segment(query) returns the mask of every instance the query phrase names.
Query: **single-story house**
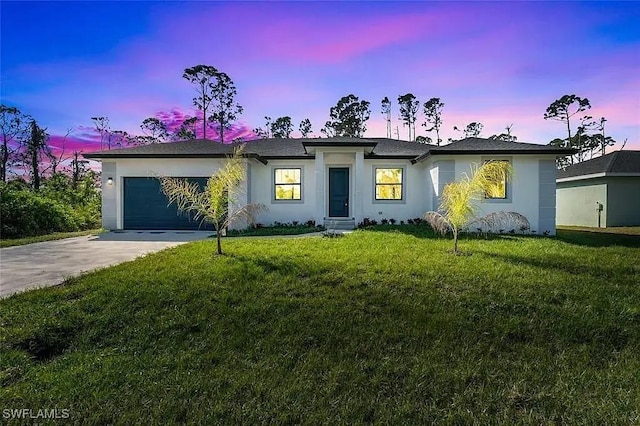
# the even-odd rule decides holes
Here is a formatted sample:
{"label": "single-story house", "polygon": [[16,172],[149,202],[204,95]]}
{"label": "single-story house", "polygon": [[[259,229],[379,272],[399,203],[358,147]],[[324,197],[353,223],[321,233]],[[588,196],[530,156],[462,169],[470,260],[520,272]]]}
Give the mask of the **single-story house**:
{"label": "single-story house", "polygon": [[[501,141],[477,138],[468,138],[440,147],[431,145],[384,138],[358,138],[336,137],[307,139],[262,139],[246,142],[244,152],[246,166],[245,195],[241,202],[265,204],[269,210],[258,217],[256,222],[264,224],[313,221],[317,224],[339,228],[353,228],[365,218],[380,221],[384,219],[405,220],[422,217],[428,210],[437,210],[442,189],[448,183],[471,171],[472,164],[493,160],[509,161],[516,174],[503,183],[504,190],[493,198],[482,200],[481,212],[513,211],[523,214],[530,222],[532,231],[554,235],[555,231],[555,204],[556,158],[574,152],[566,149],[545,145]],[[222,165],[235,146],[199,139],[180,142],[148,145],[90,153],[84,157],[102,162],[102,200],[103,226],[108,229],[198,229],[199,224],[177,213],[175,206],[168,206],[155,175],[190,178],[201,184]],[[243,227],[247,224],[237,224],[233,227]]]}
{"label": "single-story house", "polygon": [[556,193],[557,203],[557,211],[556,220],[559,225],[568,225],[594,227],[635,226],[640,226],[640,151],[620,150],[589,160],[572,165],[558,172]]}

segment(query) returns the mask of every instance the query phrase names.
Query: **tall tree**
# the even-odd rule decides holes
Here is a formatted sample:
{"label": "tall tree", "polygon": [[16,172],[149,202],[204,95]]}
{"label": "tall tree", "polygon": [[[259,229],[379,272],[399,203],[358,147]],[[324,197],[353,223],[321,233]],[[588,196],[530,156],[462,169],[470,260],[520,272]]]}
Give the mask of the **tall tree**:
{"label": "tall tree", "polygon": [[299,126],[299,130],[301,133],[303,138],[307,138],[312,131],[312,126],[311,122],[309,118],[304,118],[306,119],[302,120]]}
{"label": "tall tree", "polygon": [[203,113],[203,122],[202,126],[203,132],[203,138],[206,139],[207,122],[209,109],[213,101],[213,88],[216,84],[219,72],[215,67],[207,65],[199,65],[184,69],[183,78],[193,84],[197,95],[193,99],[193,104],[197,109]]}
{"label": "tall tree", "polygon": [[442,110],[445,104],[441,100],[440,98],[435,97],[428,100],[423,106],[423,110],[425,117],[425,121],[422,126],[426,127],[426,131],[429,132],[436,131],[436,143],[439,147],[441,140],[439,134],[440,129],[442,125]]}
{"label": "tall tree", "polygon": [[370,116],[370,102],[363,100],[361,101],[356,95],[350,94],[341,98],[335,106],[330,108],[330,121],[325,122],[325,128],[322,132],[328,135],[351,137],[362,137],[366,129],[366,122]]}
{"label": "tall tree", "polygon": [[456,126],[454,126],[454,130],[463,132],[465,138],[475,137],[479,137],[484,127],[482,123],[478,122],[470,122],[463,130],[459,128]]}
{"label": "tall tree", "polygon": [[382,100],[381,103],[381,113],[385,116],[387,132],[386,135],[387,139],[392,137],[391,118],[391,103],[388,97],[385,96]]}
{"label": "tall tree", "polygon": [[599,146],[601,151],[601,155],[606,155],[606,147],[615,145],[616,141],[612,137],[606,136],[605,131],[605,125],[607,121],[605,117],[601,117],[597,128],[600,133],[596,135],[599,142]]}
{"label": "tall tree", "polygon": [[409,140],[411,141],[415,139],[415,124],[420,103],[412,93],[408,93],[404,95],[398,96],[399,109],[400,115],[400,119],[403,121],[404,125],[408,127],[409,131]]}
{"label": "tall tree", "polygon": [[150,143],[158,143],[166,141],[169,135],[166,125],[161,121],[158,118],[152,117],[144,119],[140,127],[144,134],[150,138]]}
{"label": "tall tree", "polygon": [[[545,120],[549,119],[559,121],[565,124],[567,128],[567,146],[572,146],[575,142],[572,136],[571,120],[574,116],[583,112],[591,108],[590,102],[588,98],[583,98],[573,94],[571,95],[565,95],[551,103],[547,108],[544,117]],[[573,165],[573,157],[571,157],[571,162]]]}
{"label": "tall tree", "polygon": [[224,144],[224,133],[225,129],[229,128],[230,124],[237,119],[237,116],[243,112],[243,107],[236,102],[237,91],[234,83],[226,73],[221,72],[217,72],[215,76],[215,82],[211,87],[211,93],[213,101],[212,106],[213,110],[210,119],[218,123],[218,127],[220,142]]}
{"label": "tall tree", "polygon": [[517,141],[517,137],[511,133],[511,128],[513,127],[513,123],[505,127],[506,132],[499,134],[495,134],[490,136],[488,139],[497,140],[499,140],[511,142],[515,142]]}
{"label": "tall tree", "polygon": [[196,127],[198,119],[195,115],[194,117],[186,117],[181,124],[179,128],[175,130],[171,137],[171,139],[175,141],[195,139],[196,137]]}
{"label": "tall tree", "polygon": [[21,113],[17,108],[4,105],[0,105],[0,130],[2,137],[2,144],[0,147],[0,181],[6,182],[7,178],[7,172],[12,161],[14,161],[18,146],[23,138],[27,135],[29,127],[28,121],[28,117]]}
{"label": "tall tree", "polygon": [[109,118],[104,116],[96,116],[90,118],[94,123],[97,132],[99,133],[100,137],[101,150],[105,149],[104,148],[105,142],[109,151],[111,149],[112,133],[110,127]]}
{"label": "tall tree", "polygon": [[293,126],[291,121],[291,117],[287,116],[279,117],[271,124],[271,133],[274,138],[289,138],[293,130]]}
{"label": "tall tree", "polygon": [[29,123],[30,129],[29,137],[24,140],[23,163],[27,168],[31,181],[32,188],[36,191],[40,190],[41,176],[40,168],[45,158],[50,158],[51,154],[50,150],[47,144],[48,136],[45,129],[41,128],[33,118]]}

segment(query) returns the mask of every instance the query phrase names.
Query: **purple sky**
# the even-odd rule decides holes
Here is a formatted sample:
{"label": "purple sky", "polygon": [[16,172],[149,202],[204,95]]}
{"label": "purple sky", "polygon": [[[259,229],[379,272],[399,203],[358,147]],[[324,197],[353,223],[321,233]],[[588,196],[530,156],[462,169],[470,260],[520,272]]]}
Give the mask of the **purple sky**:
{"label": "purple sky", "polygon": [[[385,136],[385,123],[380,112],[380,100],[387,95],[394,103],[394,129],[397,125],[402,139],[408,134],[398,119],[397,96],[412,91],[422,103],[431,97],[440,97],[445,104],[443,139],[459,136],[451,130],[477,120],[485,125],[482,137],[501,132],[510,124],[519,141],[545,144],[555,137],[566,137],[562,123],[542,119],[547,105],[567,93],[589,98],[593,106],[590,116],[608,118],[607,133],[619,141],[628,138],[627,148],[640,148],[640,3],[518,2],[410,2],[404,3],[252,2],[2,2],[2,101],[34,116],[49,132],[55,145],[70,127],[77,129],[68,141],[69,150],[80,144],[86,152],[99,146],[91,131],[91,116],[109,116],[112,129],[140,133],[139,126],[144,118],[154,116],[176,120],[192,114],[193,89],[181,76],[185,67],[201,64],[212,65],[229,74],[238,88],[238,100],[246,109],[231,134],[248,136],[253,127],[264,126],[263,116],[292,116],[296,130],[301,119],[310,118],[316,136],[338,98],[351,93],[371,102],[372,112],[365,136]],[[424,128],[417,126],[417,135],[425,135]]]}

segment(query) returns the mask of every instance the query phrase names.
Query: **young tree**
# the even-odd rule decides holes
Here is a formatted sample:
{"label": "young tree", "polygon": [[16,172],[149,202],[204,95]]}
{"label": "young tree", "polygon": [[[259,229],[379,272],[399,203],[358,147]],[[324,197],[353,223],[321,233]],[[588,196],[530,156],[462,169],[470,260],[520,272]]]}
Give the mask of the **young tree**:
{"label": "young tree", "polygon": [[311,122],[309,118],[305,118],[299,125],[299,129],[301,133],[303,138],[307,138],[312,131],[312,126]]}
{"label": "young tree", "polygon": [[370,102],[364,100],[360,101],[358,97],[352,94],[340,98],[336,106],[330,108],[330,121],[325,122],[325,129],[322,131],[329,136],[362,137],[366,129],[366,122],[370,116]]}
{"label": "young tree", "polygon": [[398,96],[399,110],[400,114],[400,118],[403,122],[405,126],[408,126],[409,132],[409,141],[415,140],[415,124],[420,103],[412,93],[408,93],[404,95]]}
{"label": "young tree", "polygon": [[432,211],[425,213],[425,219],[435,231],[444,235],[449,232],[453,233],[454,245],[453,252],[458,255],[458,239],[459,233],[471,224],[478,225],[479,229],[494,229],[499,226],[503,228],[510,225],[514,229],[529,229],[529,222],[523,215],[513,212],[497,212],[474,220],[478,211],[477,203],[488,193],[494,192],[505,180],[509,176],[513,174],[512,166],[507,161],[491,161],[480,166],[476,165],[472,168],[472,177],[464,174],[461,180],[449,183],[443,189],[439,208],[440,212]]}
{"label": "young tree", "polygon": [[[212,224],[216,230],[217,244],[217,254],[222,255],[221,238],[222,230],[239,220],[245,220],[250,223],[254,222],[257,214],[268,209],[262,204],[252,204],[240,205],[239,196],[242,192],[241,184],[246,176],[245,163],[242,156],[243,150],[240,146],[234,150],[234,154],[226,160],[224,166],[209,178],[204,191],[200,191],[198,185],[179,178],[165,177],[159,177],[162,191],[169,198],[169,204],[175,203],[179,211],[193,213],[195,219]],[[232,206],[231,212],[228,206]]]}
{"label": "young tree", "polygon": [[429,132],[436,131],[436,142],[437,146],[440,146],[441,140],[439,136],[439,132],[442,125],[442,110],[445,104],[441,102],[440,98],[435,97],[428,100],[423,106],[423,110],[425,117],[426,121],[421,125],[427,128],[426,131]]}
{"label": "young tree", "polygon": [[0,182],[7,182],[7,172],[11,163],[16,160],[15,156],[18,146],[28,133],[29,126],[28,121],[28,117],[21,113],[17,108],[4,105],[0,105],[0,132],[2,136],[2,144],[0,147]]}
{"label": "young tree", "polygon": [[158,143],[163,142],[167,140],[169,136],[167,128],[165,124],[157,118],[153,117],[144,119],[140,127],[143,132],[149,139],[150,143]]}
{"label": "young tree", "polygon": [[393,137],[392,136],[391,117],[391,103],[388,97],[385,96],[382,100],[381,103],[381,113],[385,116],[387,131],[386,137],[389,138]]}
{"label": "young tree", "polygon": [[197,109],[203,113],[203,138],[206,139],[207,122],[208,118],[208,112],[213,101],[213,88],[217,83],[219,72],[215,67],[207,65],[198,65],[184,69],[183,78],[193,84],[197,96],[193,98],[193,104]]}
{"label": "young tree", "polygon": [[293,126],[291,121],[291,117],[287,116],[282,117],[278,117],[271,125],[271,133],[274,138],[289,138],[293,130]]}
{"label": "young tree", "polygon": [[212,106],[213,110],[210,119],[218,124],[220,142],[224,144],[224,133],[225,129],[229,128],[231,123],[237,119],[237,116],[243,112],[243,107],[238,104],[235,100],[237,93],[235,85],[228,75],[222,72],[215,73],[215,83],[211,87],[211,94],[213,102]]}

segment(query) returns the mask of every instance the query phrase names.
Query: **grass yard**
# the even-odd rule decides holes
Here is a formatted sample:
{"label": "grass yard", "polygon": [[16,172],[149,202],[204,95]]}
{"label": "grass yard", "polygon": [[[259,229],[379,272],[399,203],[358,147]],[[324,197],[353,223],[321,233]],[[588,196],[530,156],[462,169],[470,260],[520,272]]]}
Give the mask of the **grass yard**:
{"label": "grass yard", "polygon": [[336,424],[374,422],[400,424],[448,423],[571,424],[638,424],[640,414],[640,236],[619,242],[608,235],[562,231],[558,238],[503,236],[488,239],[462,238],[460,247],[472,256],[451,256],[451,240],[437,239],[420,227],[396,227],[394,231],[357,231],[341,238],[223,240],[224,256],[214,257],[215,241],[196,242],[83,276],[59,287],[29,292],[0,300],[0,408],[69,408],[72,422],[92,424],[244,423],[249,424],[281,423]]}
{"label": "grass yard", "polygon": [[561,230],[568,230],[588,232],[603,233],[613,234],[636,235],[640,235],[640,226],[628,227],[611,227],[605,228],[589,227],[567,226],[557,226]]}
{"label": "grass yard", "polygon": [[89,235],[96,235],[104,231],[101,229],[90,230],[71,232],[62,232],[47,234],[43,235],[12,239],[4,239],[0,240],[0,248],[7,247],[30,244],[32,243],[56,240],[75,237]]}

